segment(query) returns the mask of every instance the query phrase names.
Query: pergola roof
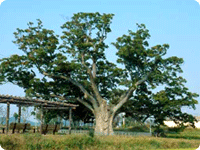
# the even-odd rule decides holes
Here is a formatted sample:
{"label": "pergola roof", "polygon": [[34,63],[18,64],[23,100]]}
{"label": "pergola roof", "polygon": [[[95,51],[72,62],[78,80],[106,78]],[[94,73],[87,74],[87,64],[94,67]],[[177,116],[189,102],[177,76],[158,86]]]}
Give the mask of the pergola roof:
{"label": "pergola roof", "polygon": [[47,108],[51,108],[50,107],[55,109],[60,107],[60,108],[62,107],[63,109],[67,107],[77,107],[78,105],[68,103],[52,101],[39,99],[34,99],[23,97],[18,97],[10,95],[0,95],[0,103],[5,103],[9,102],[11,104],[15,104],[25,106],[25,105],[28,106],[42,106]]}
{"label": "pergola roof", "polygon": [[[18,119],[18,123],[20,123],[21,110],[21,106],[37,106],[41,107],[42,112],[41,115],[41,120],[43,120],[43,109],[65,109],[69,108],[69,119],[71,122],[71,117],[72,109],[77,107],[79,105],[77,105],[61,102],[52,101],[39,99],[34,99],[23,97],[18,97],[10,95],[0,95],[0,103],[6,103],[7,105],[7,109],[6,126],[6,132],[8,135],[9,127],[9,118],[10,108],[10,104],[17,104],[19,107]],[[41,121],[40,133],[41,132],[42,134],[42,128],[43,124],[42,122],[44,121]],[[71,126],[70,128],[70,134],[71,132]]]}

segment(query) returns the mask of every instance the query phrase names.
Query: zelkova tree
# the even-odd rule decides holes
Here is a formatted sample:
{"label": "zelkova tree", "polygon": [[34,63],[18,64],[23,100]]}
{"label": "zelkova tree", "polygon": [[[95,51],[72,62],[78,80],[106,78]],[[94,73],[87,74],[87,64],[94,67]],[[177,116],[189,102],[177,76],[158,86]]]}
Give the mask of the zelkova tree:
{"label": "zelkova tree", "polygon": [[[119,65],[109,61],[106,57],[105,52],[107,49],[107,53],[113,53],[106,43],[106,38],[111,31],[110,24],[114,14],[84,13],[76,13],[71,19],[61,26],[63,32],[61,36],[55,35],[54,31],[43,28],[42,22],[39,19],[36,27],[31,21],[26,29],[19,29],[14,33],[16,40],[13,42],[18,45],[19,49],[23,51],[25,55],[12,55],[11,57],[2,59],[0,68],[2,78],[7,82],[11,82],[25,89],[27,96],[42,98],[50,100],[65,100],[72,103],[75,100],[89,109],[94,115],[96,123],[95,132],[103,134],[113,134],[112,124],[114,116],[117,114],[124,104],[135,99],[137,94],[142,92],[151,91],[160,85],[165,86],[175,84],[179,84],[180,73],[182,72],[181,65],[184,59],[176,57],[166,57],[166,53],[169,46],[166,44],[149,47],[148,40],[150,37],[149,33],[144,24],[138,25],[136,32],[129,30],[127,35],[122,36],[112,43],[117,50],[117,63],[121,64],[122,68],[118,67]],[[183,96],[183,100],[193,105],[198,102],[194,98],[198,95],[194,93],[186,92]],[[189,91],[185,87],[184,91]],[[138,106],[135,102],[132,104]]]}

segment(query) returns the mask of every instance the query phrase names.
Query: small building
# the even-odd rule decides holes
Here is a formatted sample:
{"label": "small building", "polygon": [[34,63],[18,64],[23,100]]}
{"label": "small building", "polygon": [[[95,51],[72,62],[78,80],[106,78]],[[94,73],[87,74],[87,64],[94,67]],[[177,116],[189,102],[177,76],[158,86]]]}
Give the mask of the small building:
{"label": "small building", "polygon": [[195,127],[199,129],[200,129],[200,116],[196,116],[195,118],[197,119],[197,122],[195,122]]}
{"label": "small building", "polygon": [[[175,127],[179,126],[175,123],[175,122],[170,120],[166,120],[165,122],[164,120],[164,125],[165,125],[172,128]],[[197,118],[197,122],[194,123],[196,124],[194,124],[196,128],[200,129],[200,116],[195,116],[196,120]],[[184,124],[184,125],[188,125],[186,124],[188,123]]]}

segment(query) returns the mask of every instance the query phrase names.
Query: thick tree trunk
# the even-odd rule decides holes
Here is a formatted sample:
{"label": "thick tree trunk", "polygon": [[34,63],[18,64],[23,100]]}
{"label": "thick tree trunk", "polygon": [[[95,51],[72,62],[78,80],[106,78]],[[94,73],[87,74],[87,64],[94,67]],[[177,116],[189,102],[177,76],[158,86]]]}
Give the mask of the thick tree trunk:
{"label": "thick tree trunk", "polygon": [[108,108],[107,103],[106,105],[105,103],[101,105],[98,110],[95,111],[95,119],[96,123],[95,130],[95,134],[106,135],[112,135],[113,133],[112,122],[113,124],[113,118],[114,114],[112,114]]}

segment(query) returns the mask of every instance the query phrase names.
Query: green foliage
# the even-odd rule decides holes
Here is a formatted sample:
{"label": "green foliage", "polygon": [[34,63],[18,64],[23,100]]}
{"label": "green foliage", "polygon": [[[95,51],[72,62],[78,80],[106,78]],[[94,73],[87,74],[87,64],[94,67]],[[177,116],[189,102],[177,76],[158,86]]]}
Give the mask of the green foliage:
{"label": "green foliage", "polygon": [[18,114],[15,112],[13,115],[14,119],[15,117],[15,123],[18,117]]}
{"label": "green foliage", "polygon": [[153,132],[153,136],[158,137],[166,137],[166,135],[164,129],[160,128],[156,128]]}
{"label": "green foliage", "polygon": [[140,132],[149,132],[149,128],[145,125],[138,125],[136,126],[132,126],[134,127],[130,128],[131,131]]}
{"label": "green foliage", "polygon": [[91,130],[90,128],[89,132],[89,136],[93,138],[94,136],[94,130]]}
{"label": "green foliage", "polygon": [[171,132],[179,133],[185,131],[183,130],[187,128],[184,126],[180,126],[178,127],[168,128],[168,131]]}
{"label": "green foliage", "polygon": [[133,125],[135,126],[131,126],[124,128],[114,128],[114,131],[118,131],[131,132],[149,132],[149,128],[145,125]]}

